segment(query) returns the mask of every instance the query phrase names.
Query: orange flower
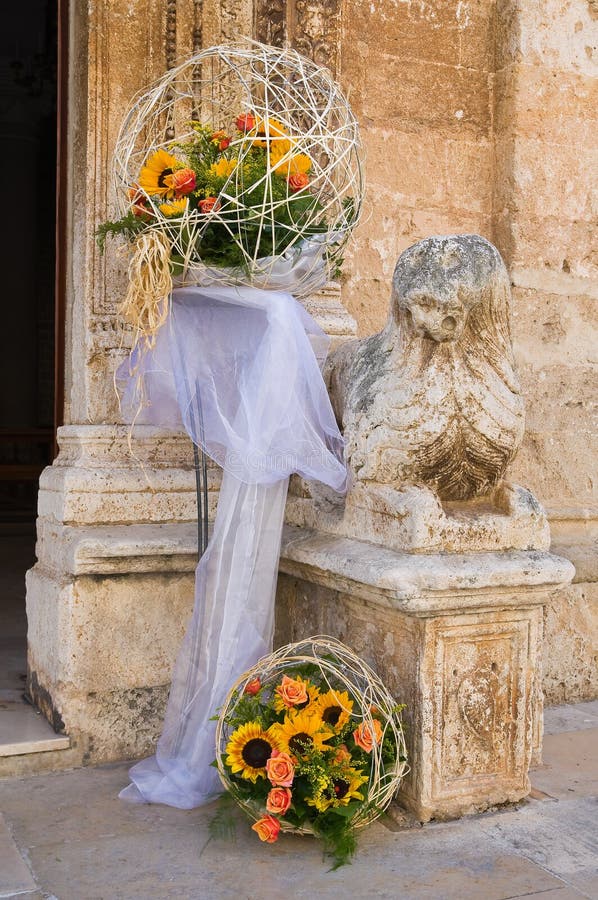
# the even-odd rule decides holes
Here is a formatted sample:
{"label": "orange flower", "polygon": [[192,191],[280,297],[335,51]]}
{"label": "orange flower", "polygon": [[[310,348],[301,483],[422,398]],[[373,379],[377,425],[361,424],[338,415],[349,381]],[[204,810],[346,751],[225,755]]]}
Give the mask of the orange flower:
{"label": "orange flower", "polygon": [[292,192],[297,192],[306,188],[309,184],[309,178],[306,174],[302,173],[292,174],[288,179],[288,183],[289,187]]}
{"label": "orange flower", "polygon": [[188,167],[176,170],[170,174],[164,177],[164,182],[166,186],[175,191],[176,198],[179,198],[192,192],[196,186],[196,176],[194,171]]}
{"label": "orange flower", "polygon": [[266,773],[268,778],[273,785],[277,787],[290,787],[294,779],[295,769],[292,758],[286,753],[273,748],[270,758],[266,761]]}
{"label": "orange flower", "polygon": [[290,807],[292,799],[292,791],[287,787],[274,787],[269,792],[266,802],[266,808],[269,813],[275,814],[283,817]]}
{"label": "orange flower", "polygon": [[293,679],[286,675],[283,676],[281,684],[275,689],[275,693],[280,697],[285,707],[290,708],[306,703],[309,699],[305,684],[304,682]]}
{"label": "orange flower", "polygon": [[261,682],[259,677],[255,677],[245,684],[244,693],[251,695],[257,694],[261,688]]}
{"label": "orange flower", "polygon": [[346,745],[342,743],[336,750],[335,754],[333,758],[333,762],[339,764],[350,761],[351,759],[351,755]]}
{"label": "orange flower", "polygon": [[252,825],[252,830],[256,831],[260,840],[269,843],[274,843],[278,838],[280,830],[280,823],[278,819],[271,815],[268,815],[263,817]]}
{"label": "orange flower", "polygon": [[380,722],[373,718],[373,733],[370,727],[366,722],[362,722],[353,732],[353,737],[356,744],[368,753],[372,751],[374,744],[380,743],[382,736],[382,730]]}
{"label": "orange flower", "polygon": [[228,148],[231,142],[231,138],[227,135],[225,131],[220,130],[215,132],[211,135],[210,140],[218,145],[218,148],[221,152]]}
{"label": "orange flower", "polygon": [[135,185],[133,188],[128,189],[128,196],[131,201],[131,210],[135,216],[141,218],[149,215],[150,212],[147,206],[147,199],[143,192],[139,190]]}
{"label": "orange flower", "polygon": [[256,121],[254,116],[248,113],[239,115],[236,120],[236,127],[238,131],[245,132],[251,131],[255,127]]}
{"label": "orange flower", "polygon": [[220,207],[220,203],[216,197],[211,196],[199,201],[198,205],[201,212],[204,213],[209,213],[213,211],[217,211]]}

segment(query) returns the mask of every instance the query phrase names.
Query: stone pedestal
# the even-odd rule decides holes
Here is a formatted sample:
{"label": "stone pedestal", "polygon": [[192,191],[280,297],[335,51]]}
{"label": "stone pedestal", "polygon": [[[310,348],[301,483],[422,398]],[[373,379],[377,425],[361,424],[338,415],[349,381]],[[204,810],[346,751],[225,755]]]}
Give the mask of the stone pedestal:
{"label": "stone pedestal", "polygon": [[[191,443],[183,436],[149,427],[136,428],[132,459],[128,445],[126,426],[68,426],[59,430],[60,453],[53,465],[43,472],[40,483],[37,553],[37,565],[27,573],[28,659],[30,694],[57,731],[70,735],[75,763],[147,754],[159,733],[170,680],[172,664],[191,610],[197,549],[195,489]],[[215,506],[219,474],[215,467],[209,470],[210,498]]]}
{"label": "stone pedestal", "polygon": [[277,604],[277,646],[315,633],[330,634],[342,640],[371,664],[399,701],[406,703],[405,718],[411,771],[404,782],[399,799],[421,820],[454,817],[525,797],[529,790],[528,769],[533,758],[540,759],[542,732],[542,607],[559,587],[569,582],[573,574],[572,564],[543,550],[511,550],[502,552],[413,554],[359,540],[287,526],[283,543]]}
{"label": "stone pedestal", "polygon": [[[58,430],[60,454],[41,476],[38,509],[37,564],[27,575],[27,593],[29,689],[34,701],[57,731],[69,735],[72,749],[64,765],[148,755],[160,733],[172,667],[192,609],[197,558],[197,512],[192,446],[186,435],[147,426],[136,426],[129,446],[129,427],[124,425],[69,425]],[[341,306],[338,285],[330,284],[304,304],[336,344],[355,334],[355,322]],[[222,472],[213,464],[208,465],[209,517],[214,517]]]}

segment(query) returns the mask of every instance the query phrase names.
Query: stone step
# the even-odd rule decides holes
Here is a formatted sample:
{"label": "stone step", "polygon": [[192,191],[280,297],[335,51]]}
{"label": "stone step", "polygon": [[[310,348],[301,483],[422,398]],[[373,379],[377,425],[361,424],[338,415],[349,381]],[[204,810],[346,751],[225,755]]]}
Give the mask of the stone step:
{"label": "stone step", "polygon": [[51,726],[40,713],[21,699],[14,697],[9,698],[5,695],[0,702],[0,758],[27,755],[59,750],[67,750],[70,746],[70,740],[68,736],[55,733]]}

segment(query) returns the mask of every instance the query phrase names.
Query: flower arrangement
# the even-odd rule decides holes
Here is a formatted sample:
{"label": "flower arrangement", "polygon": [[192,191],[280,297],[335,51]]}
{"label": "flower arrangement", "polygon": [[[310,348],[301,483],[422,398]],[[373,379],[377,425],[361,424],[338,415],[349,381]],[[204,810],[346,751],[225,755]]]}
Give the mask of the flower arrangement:
{"label": "flower arrangement", "polygon": [[132,245],[127,294],[119,310],[121,318],[134,326],[133,346],[151,347],[168,316],[170,295],[175,285],[236,286],[287,291],[300,298],[318,290],[341,265],[343,248],[359,217],[363,194],[358,126],[347,101],[327,70],[287,48],[277,48],[246,40],[239,43],[208,48],[183,61],[135,98],[122,124],[113,156],[113,185],[119,216],[98,226],[97,235],[101,248],[109,235],[123,235]]}
{"label": "flower arrangement", "polygon": [[221,779],[232,795],[256,822],[252,827],[262,841],[274,844],[281,831],[311,833],[322,839],[336,866],[346,863],[355,850],[355,829],[375,819],[388,806],[407,768],[405,746],[400,717],[400,709],[373,671],[348,648],[330,637],[316,637],[283,648],[261,660],[234,685],[219,716],[217,735],[217,764]]}
{"label": "flower arrangement", "polygon": [[[290,134],[288,127],[276,118],[260,118],[250,113],[239,113],[227,130],[194,120],[187,123],[192,132],[187,140],[171,142],[167,148],[153,149],[145,160],[134,183],[128,187],[129,210],[117,220],[105,222],[97,231],[102,248],[107,236],[121,234],[132,240],[141,232],[158,227],[172,242],[171,262],[175,273],[184,271],[190,260],[200,261],[207,266],[248,268],[249,261],[283,253],[299,234],[305,240],[328,230],[322,197],[310,190],[310,177],[314,164],[309,153],[303,152],[301,135]],[[351,216],[352,199],[345,198],[346,224]]]}

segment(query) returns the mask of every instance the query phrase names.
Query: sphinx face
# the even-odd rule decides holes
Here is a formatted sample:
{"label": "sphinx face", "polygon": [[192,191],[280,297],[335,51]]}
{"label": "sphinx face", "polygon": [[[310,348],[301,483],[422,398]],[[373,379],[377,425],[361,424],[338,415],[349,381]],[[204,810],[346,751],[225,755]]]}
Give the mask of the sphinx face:
{"label": "sphinx face", "polygon": [[466,326],[470,312],[482,299],[490,276],[496,265],[496,250],[486,241],[478,235],[464,235],[450,238],[436,237],[428,238],[407,249],[398,260],[393,279],[393,311],[396,319],[414,334],[439,342],[458,341]]}

